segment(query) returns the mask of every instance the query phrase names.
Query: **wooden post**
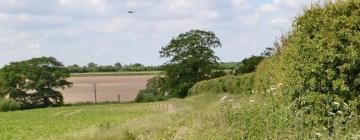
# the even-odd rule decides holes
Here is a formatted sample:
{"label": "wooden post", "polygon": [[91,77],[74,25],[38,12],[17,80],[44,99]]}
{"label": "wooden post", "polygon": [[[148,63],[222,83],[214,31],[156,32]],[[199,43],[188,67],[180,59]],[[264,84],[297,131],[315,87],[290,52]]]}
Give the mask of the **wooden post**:
{"label": "wooden post", "polygon": [[120,96],[121,97],[119,93],[118,98],[118,102],[121,103],[121,102],[120,98],[121,100]]}
{"label": "wooden post", "polygon": [[96,84],[93,84],[94,90],[94,99],[96,105],[97,103],[97,95]]}

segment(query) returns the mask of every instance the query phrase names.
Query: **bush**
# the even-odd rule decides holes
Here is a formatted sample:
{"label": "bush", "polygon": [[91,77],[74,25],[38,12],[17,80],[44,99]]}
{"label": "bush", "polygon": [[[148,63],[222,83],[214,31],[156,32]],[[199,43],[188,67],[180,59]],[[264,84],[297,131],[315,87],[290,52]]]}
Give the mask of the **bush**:
{"label": "bush", "polygon": [[296,19],[292,31],[286,36],[281,37],[279,41],[275,43],[275,48],[270,57],[265,58],[256,68],[256,71],[251,78],[237,77],[224,77],[198,83],[190,90],[191,94],[208,93],[216,92],[243,93],[243,91],[249,91],[250,87],[269,98],[274,103],[280,103],[290,108],[289,112],[290,118],[294,118],[296,123],[296,130],[304,130],[308,132],[315,131],[324,131],[333,139],[344,134],[357,134],[359,130],[360,100],[360,18],[360,1],[354,0],[340,0],[335,2],[327,2],[324,4],[313,5],[301,16]]}
{"label": "bush", "polygon": [[216,94],[221,93],[242,94],[244,95],[252,93],[252,89],[254,80],[254,73],[248,73],[250,74],[246,74],[239,76],[226,76],[218,78],[200,82],[193,86],[189,91],[189,95],[192,95],[204,93]]}
{"label": "bush", "polygon": [[[358,116],[360,109],[355,107],[351,110],[339,108],[333,104],[354,104],[355,99],[358,99],[360,94],[360,40],[360,20],[359,16],[360,12],[360,1],[354,0],[341,0],[334,3],[326,3],[323,5],[314,5],[306,11],[303,16],[298,17],[294,24],[293,31],[289,34],[288,41],[288,45],[281,57],[283,57],[284,71],[285,77],[284,81],[285,87],[285,92],[291,96],[293,102],[292,106],[296,114],[301,114],[302,118],[306,118],[304,122],[314,122],[305,124],[308,126],[316,126],[322,124],[328,131],[331,136],[334,132],[334,121],[337,115],[336,111],[347,112],[344,118],[351,118],[352,115]],[[342,121],[344,125],[351,121],[348,119]]]}
{"label": "bush", "polygon": [[241,61],[239,65],[235,68],[235,74],[239,75],[241,74],[250,73],[255,71],[256,67],[265,57],[263,56],[252,56],[250,57],[245,59]]}
{"label": "bush", "polygon": [[166,100],[166,99],[170,98],[170,97],[166,95],[165,86],[165,77],[160,76],[162,75],[158,75],[148,80],[146,87],[146,89],[142,90],[140,90],[135,100],[137,102],[149,102]]}
{"label": "bush", "polygon": [[15,100],[11,99],[0,99],[0,112],[13,111],[20,109],[20,106]]}

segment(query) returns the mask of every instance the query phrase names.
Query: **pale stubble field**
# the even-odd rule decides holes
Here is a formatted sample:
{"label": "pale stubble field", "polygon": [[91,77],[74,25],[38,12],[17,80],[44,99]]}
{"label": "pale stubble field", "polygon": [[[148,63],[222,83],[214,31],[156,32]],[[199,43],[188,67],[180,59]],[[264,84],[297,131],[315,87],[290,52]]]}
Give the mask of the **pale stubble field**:
{"label": "pale stubble field", "polygon": [[67,80],[73,82],[73,86],[59,91],[63,94],[65,103],[88,102],[94,102],[94,84],[96,84],[97,100],[98,102],[113,101],[118,101],[118,97],[120,94],[120,100],[123,102],[133,101],[136,97],[138,91],[145,88],[148,79],[152,78],[154,75],[134,75],[130,76],[101,76],[79,77],[72,77]]}

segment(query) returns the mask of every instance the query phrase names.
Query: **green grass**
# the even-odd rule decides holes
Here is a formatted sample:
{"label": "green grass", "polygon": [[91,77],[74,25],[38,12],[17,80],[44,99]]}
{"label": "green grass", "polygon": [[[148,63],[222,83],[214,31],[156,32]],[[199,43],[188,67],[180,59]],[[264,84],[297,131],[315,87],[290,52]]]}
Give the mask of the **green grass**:
{"label": "green grass", "polygon": [[72,73],[71,76],[74,77],[83,77],[100,76],[124,76],[141,75],[155,75],[160,73],[162,71],[121,71],[119,72],[98,72],[82,73]]}
{"label": "green grass", "polygon": [[360,139],[358,128],[345,134],[341,133],[337,133],[331,137],[327,135],[326,130],[315,128],[310,128],[302,127],[302,120],[291,115],[287,103],[283,100],[281,96],[265,96],[261,94],[244,95],[238,94],[210,94],[205,93],[197,95],[191,96],[184,99],[172,99],[164,102],[146,103],[110,104],[102,105],[62,107],[0,113],[0,139],[40,139],[47,140],[51,139],[70,140],[117,140],[140,139],[174,139],[197,140],[228,139],[318,139]]}
{"label": "green grass", "polygon": [[[178,119],[182,117],[176,117],[176,116],[190,113],[203,106],[208,103],[210,98],[198,96],[195,96],[184,100],[178,99],[173,99],[165,102],[145,103],[110,104],[103,105],[81,106],[76,106],[52,108],[28,110],[23,111],[5,112],[0,112],[0,139],[61,139],[100,139],[112,135],[116,135],[116,138],[123,138],[127,140],[129,131],[133,130],[136,135],[142,131],[135,131],[138,129],[148,129],[158,125],[159,131],[161,127],[167,128],[167,126],[161,124],[173,122],[168,119]],[[110,130],[120,130],[111,134],[102,132],[107,129],[107,132],[114,132]],[[147,128],[142,128],[145,124],[150,124],[145,127]],[[98,137],[91,137],[97,133]],[[158,130],[157,132],[163,136]]]}
{"label": "green grass", "polygon": [[22,111],[6,112],[0,113],[0,139],[31,139],[43,137],[46,138],[50,136],[63,135],[70,132],[79,131],[89,128],[107,126],[117,125],[127,121],[147,116],[166,110],[169,104],[165,103],[147,103],[145,104],[119,104],[105,105],[83,106],[66,107],[39,109]]}

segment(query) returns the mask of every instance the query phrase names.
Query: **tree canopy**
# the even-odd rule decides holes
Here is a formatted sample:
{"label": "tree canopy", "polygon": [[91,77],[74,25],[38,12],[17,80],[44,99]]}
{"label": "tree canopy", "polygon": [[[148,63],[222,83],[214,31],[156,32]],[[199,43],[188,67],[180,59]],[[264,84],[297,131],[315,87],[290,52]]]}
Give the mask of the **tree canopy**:
{"label": "tree canopy", "polygon": [[2,70],[3,79],[3,83],[1,89],[12,98],[19,102],[23,108],[43,107],[61,105],[63,102],[63,97],[60,92],[54,89],[63,88],[73,85],[66,80],[70,75],[67,69],[63,65],[63,64],[52,57],[41,57],[39,58],[34,58],[29,60],[17,62],[13,62],[5,66]]}
{"label": "tree canopy", "polygon": [[204,31],[198,30],[193,30],[181,34],[171,40],[169,44],[161,49],[160,54],[161,58],[171,58],[165,65],[166,84],[169,93],[173,95],[173,96],[184,97],[187,95],[188,90],[195,84],[200,81],[208,79],[214,77],[214,71],[218,66],[218,62],[219,58],[214,53],[213,49],[221,47],[221,43],[220,41],[213,32]]}
{"label": "tree canopy", "polygon": [[235,74],[243,74],[253,72],[255,71],[256,67],[265,57],[261,56],[252,56],[248,58],[246,58],[240,62],[238,66],[235,69]]}

